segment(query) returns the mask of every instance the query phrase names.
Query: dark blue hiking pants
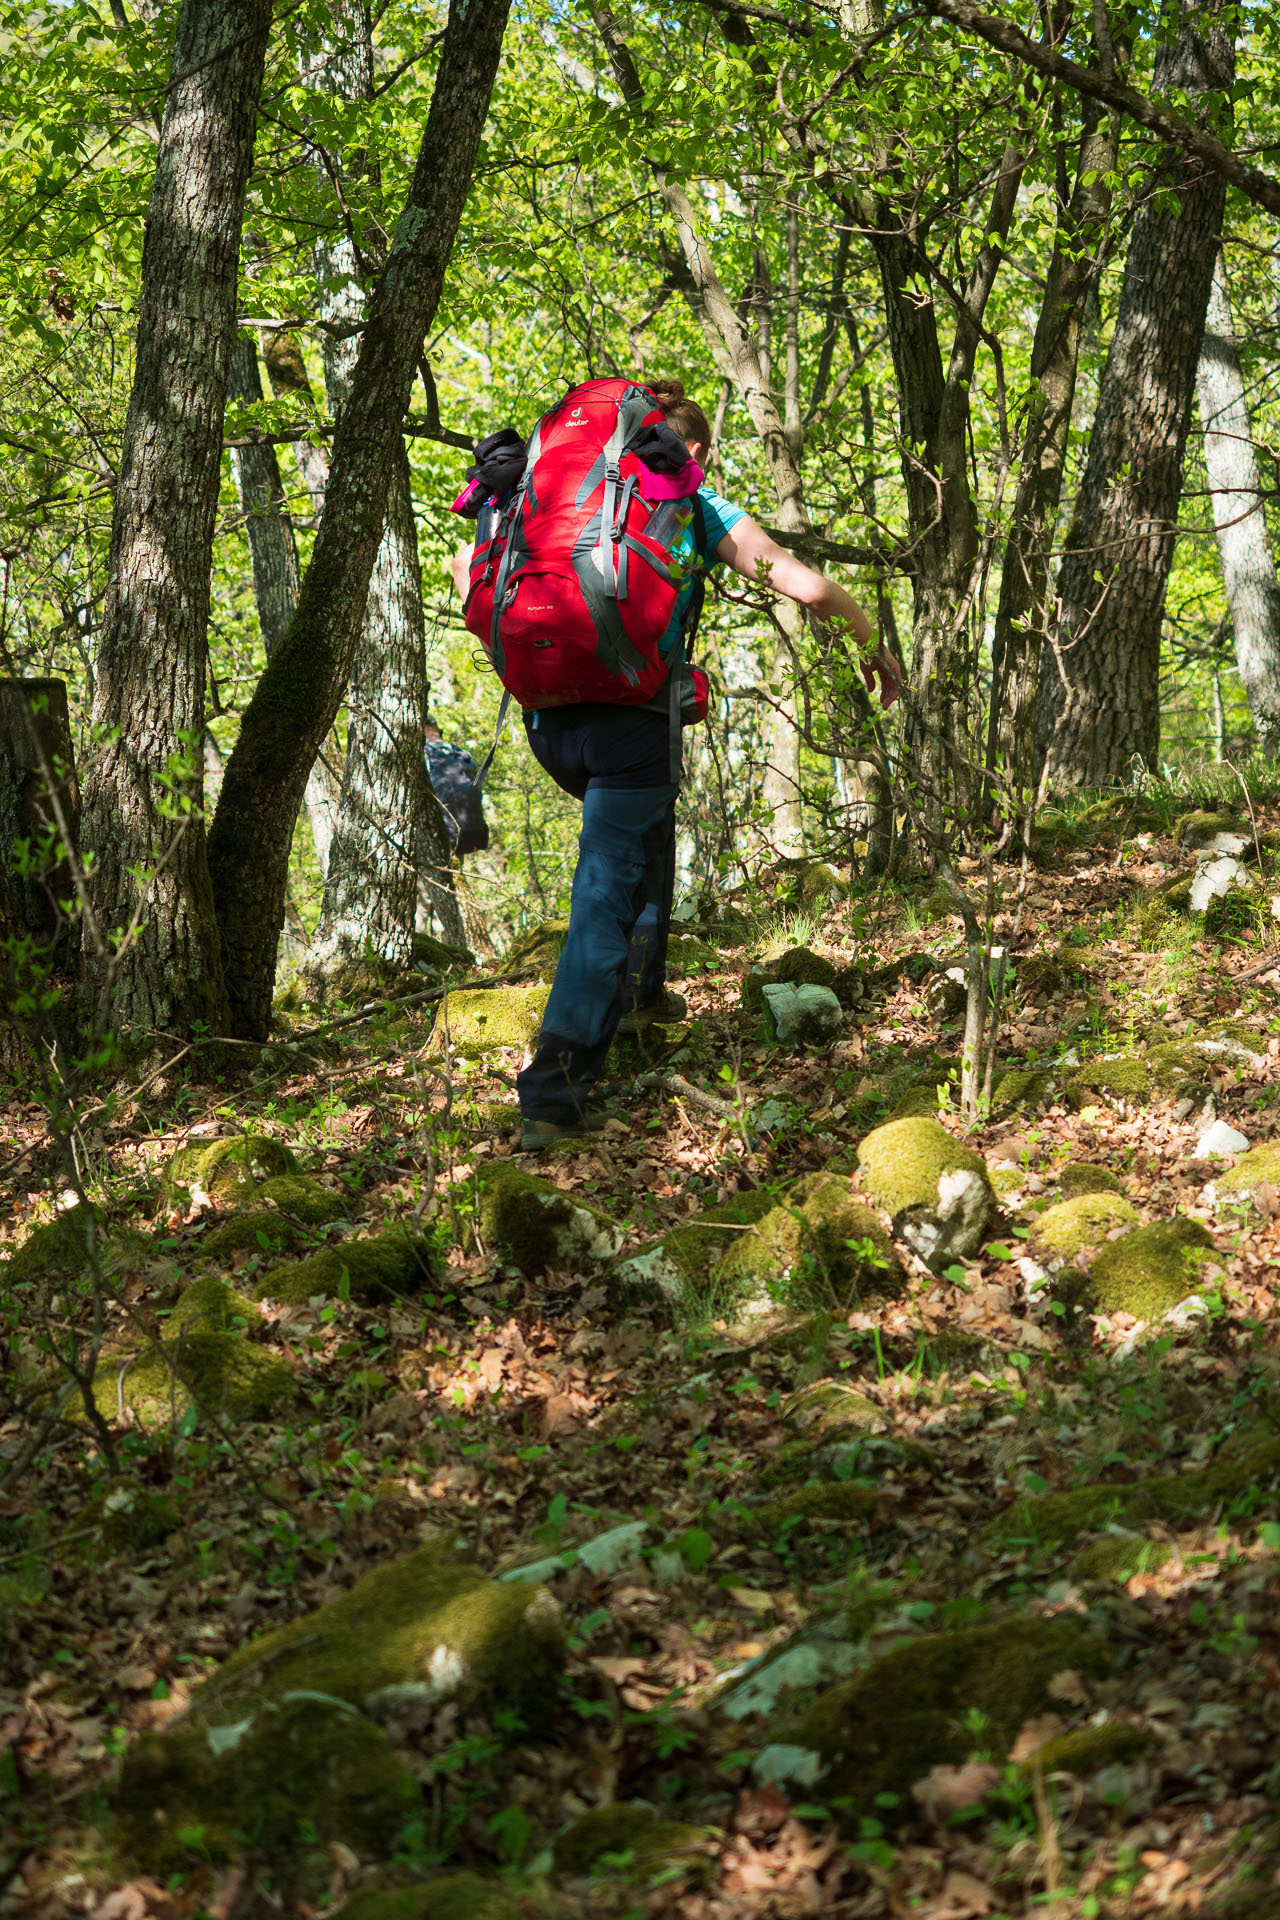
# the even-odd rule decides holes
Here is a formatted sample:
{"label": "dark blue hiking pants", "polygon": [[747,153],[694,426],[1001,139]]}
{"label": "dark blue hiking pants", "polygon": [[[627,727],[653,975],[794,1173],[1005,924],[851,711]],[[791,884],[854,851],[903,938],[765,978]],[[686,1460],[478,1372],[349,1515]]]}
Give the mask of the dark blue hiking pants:
{"label": "dark blue hiking pants", "polygon": [[664,714],[601,704],[584,704],[525,715],[529,744],[540,764],[564,791],[583,801],[583,821],[566,944],[559,960],[534,1057],[516,1080],[523,1117],[566,1124],[576,1120],[603,1069],[619,1020],[630,1008],[656,1004],[664,993],[666,954],[674,880],[674,812],[676,789],[670,778],[669,722]]}

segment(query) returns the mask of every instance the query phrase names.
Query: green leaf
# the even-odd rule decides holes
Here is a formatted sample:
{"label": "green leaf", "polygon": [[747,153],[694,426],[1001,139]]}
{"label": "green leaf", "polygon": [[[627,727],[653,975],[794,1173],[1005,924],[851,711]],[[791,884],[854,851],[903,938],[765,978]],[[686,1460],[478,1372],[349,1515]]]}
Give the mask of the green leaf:
{"label": "green leaf", "polygon": [[676,1547],[693,1573],[701,1572],[710,1560],[715,1549],[713,1537],[704,1529],[694,1526],[687,1529],[676,1542]]}

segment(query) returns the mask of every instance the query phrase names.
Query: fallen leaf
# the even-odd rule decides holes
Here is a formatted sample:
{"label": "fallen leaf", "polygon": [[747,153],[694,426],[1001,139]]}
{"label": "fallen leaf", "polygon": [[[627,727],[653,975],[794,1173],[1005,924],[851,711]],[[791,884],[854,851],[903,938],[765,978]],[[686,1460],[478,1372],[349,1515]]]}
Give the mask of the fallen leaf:
{"label": "fallen leaf", "polygon": [[1062,1718],[1054,1714],[1046,1714],[1027,1720],[1020,1730],[1010,1751],[1008,1758],[1011,1763],[1020,1764],[1060,1732],[1063,1724]]}
{"label": "fallen leaf", "polygon": [[577,1432],[581,1424],[581,1417],[571,1397],[563,1394],[551,1394],[544,1403],[543,1430],[547,1438],[570,1435]]}
{"label": "fallen leaf", "polygon": [[967,1762],[959,1766],[943,1764],[934,1766],[927,1775],[912,1785],[911,1795],[930,1818],[941,1821],[964,1808],[975,1805],[1000,1780],[1001,1768],[989,1763]]}
{"label": "fallen leaf", "polygon": [[992,1912],[995,1902],[990,1888],[974,1876],[961,1870],[951,1870],[947,1875],[943,1888],[943,1898],[951,1905],[957,1916],[966,1915],[984,1916]]}
{"label": "fallen leaf", "polygon": [[646,1671],[646,1662],[643,1658],[606,1656],[592,1656],[588,1664],[620,1686]]}

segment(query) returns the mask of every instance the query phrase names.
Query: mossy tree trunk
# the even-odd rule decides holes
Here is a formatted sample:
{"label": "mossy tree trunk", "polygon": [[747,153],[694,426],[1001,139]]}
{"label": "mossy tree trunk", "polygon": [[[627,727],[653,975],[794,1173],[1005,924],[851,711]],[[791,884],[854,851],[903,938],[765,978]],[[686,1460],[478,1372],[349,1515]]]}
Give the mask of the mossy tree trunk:
{"label": "mossy tree trunk", "polygon": [[[266,441],[233,447],[232,463],[250,547],[255,600],[267,660],[285,635],[297,605],[300,577],[296,540],[274,446]],[[307,779],[306,806],[321,876],[326,876],[337,805],[337,784],[319,758]],[[232,348],[228,398],[251,405],[264,399],[255,343],[249,333],[238,332]]]}
{"label": "mossy tree trunk", "polygon": [[91,895],[94,919],[82,943],[84,983],[93,1016],[149,1046],[157,1034],[187,1034],[198,1021],[221,1029],[226,1003],[206,852],[202,802],[202,766],[211,558],[218,501],[228,360],[234,333],[240,231],[270,19],[270,0],[182,0],[143,247],[135,370],[117,482],[92,718],[99,744],[86,780],[85,846],[92,854]]}
{"label": "mossy tree trunk", "polygon": [[[1038,734],[1043,757],[1042,785],[1051,790],[1124,783],[1137,768],[1156,767],[1160,735],[1158,680],[1163,608],[1176,531],[1183,463],[1208,300],[1225,203],[1225,179],[1195,160],[1165,153],[1134,216],[1120,301],[1089,442],[1089,453],[1059,574],[1060,636],[1053,667],[1042,674]],[[1180,37],[1157,54],[1152,91],[1161,96],[1183,91],[1193,104],[1228,96],[1235,72],[1234,43],[1225,24],[1226,0],[1182,0]]]}
{"label": "mossy tree trunk", "polygon": [[370,297],[350,394],[336,428],[324,507],[294,619],[254,692],[226,772],[208,851],[225,955],[233,1031],[246,1038],[264,1037],[268,1027],[293,828],[310,768],[346,691],[384,522],[390,477],[424,333],[435,312],[470,182],[498,63],[510,0],[452,0],[434,90],[412,184],[387,260]]}

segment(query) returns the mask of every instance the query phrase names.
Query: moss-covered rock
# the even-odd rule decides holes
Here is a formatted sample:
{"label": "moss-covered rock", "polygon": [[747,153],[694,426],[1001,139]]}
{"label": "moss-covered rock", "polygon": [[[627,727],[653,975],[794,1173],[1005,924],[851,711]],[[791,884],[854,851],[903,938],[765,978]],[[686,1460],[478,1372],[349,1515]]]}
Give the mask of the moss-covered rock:
{"label": "moss-covered rock", "polygon": [[396,1888],[366,1888],[356,1892],[331,1920],[525,1920],[528,1910],[499,1883],[470,1872],[446,1873],[427,1882]]}
{"label": "moss-covered rock", "polygon": [[847,898],[850,892],[850,884],[825,862],[813,862],[801,865],[789,889],[789,897],[796,906],[806,910],[820,909]]}
{"label": "moss-covered rock", "polygon": [[1071,949],[1063,947],[1053,952],[1018,956],[1016,968],[1016,988],[1025,999],[1035,1001],[1051,999],[1077,990],[1086,981],[1085,971]]}
{"label": "moss-covered rock", "polygon": [[539,1736],[548,1726],[564,1655],[560,1612],[545,1589],[531,1583],[491,1583],[447,1541],[436,1541],[372,1570],[330,1606],[250,1642],[230,1657],[194,1699],[183,1726],[139,1742],[126,1757],[117,1806],[118,1835],[128,1852],[150,1867],[167,1865],[182,1827],[203,1826],[202,1849],[224,1857],[238,1850],[234,1829],[248,1833],[252,1846],[266,1850],[295,1844],[301,1819],[311,1820],[322,1837],[373,1851],[387,1845],[418,1793],[389,1747],[381,1725],[426,1718],[450,1700],[475,1709],[503,1708],[516,1717],[521,1734]]}
{"label": "moss-covered rock", "polygon": [[468,1101],[455,1103],[452,1119],[467,1132],[482,1137],[508,1132],[520,1125],[519,1107],[509,1102]]}
{"label": "moss-covered rock", "polygon": [[1157,1319],[1197,1289],[1216,1257],[1211,1233],[1198,1222],[1180,1216],[1135,1231],[1101,1249],[1090,1271],[1090,1292],[1094,1308],[1105,1313],[1123,1312],[1143,1321]]}
{"label": "moss-covered rock", "polygon": [[527,1278],[535,1278],[548,1270],[607,1260],[617,1253],[625,1234],[625,1226],[598,1208],[507,1162],[486,1169],[480,1177],[478,1222],[484,1248],[512,1261]]}
{"label": "moss-covered rock", "polygon": [[170,1427],[191,1405],[235,1423],[265,1417],[294,1394],[297,1384],[287,1363],[232,1331],[184,1331],[180,1338],[155,1344],[139,1353],[101,1356],[94,1381],[95,1404],[106,1419],[115,1422],[124,1406],[145,1429]]}
{"label": "moss-covered rock", "polygon": [[669,976],[678,979],[698,974],[720,965],[720,955],[707,941],[691,935],[672,935],[669,940],[667,954],[667,971]]}
{"label": "moss-covered rock", "polygon": [[994,1194],[1001,1200],[1009,1199],[1021,1193],[1025,1185],[1025,1175],[1020,1169],[1011,1165],[998,1165],[989,1170],[989,1179]]}
{"label": "moss-covered rock", "polygon": [[771,1536],[786,1525],[799,1519],[837,1523],[855,1527],[865,1521],[875,1506],[878,1497],[875,1487],[850,1479],[806,1484],[777,1500],[749,1509],[745,1516],[746,1528],[759,1537]]}
{"label": "moss-covered rock", "polygon": [[803,946],[788,948],[772,965],[771,970],[775,981],[797,985],[820,985],[834,988],[838,971],[832,962]]}
{"label": "moss-covered rock", "polygon": [[553,976],[568,935],[568,918],[550,920],[528,929],[516,937],[504,958],[502,970],[512,972],[527,968],[537,968],[548,981]]}
{"label": "moss-covered rock", "polygon": [[371,1239],[350,1239],[323,1249],[299,1261],[279,1265],[254,1279],[258,1296],[290,1304],[302,1304],[314,1297],[355,1299],[373,1304],[421,1292],[438,1278],[438,1263],[430,1241],[395,1230]]}
{"label": "moss-covered rock", "polygon": [[774,1730],[774,1739],[817,1752],[823,1764],[822,1793],[840,1808],[841,1823],[852,1826],[878,1809],[877,1796],[896,1794],[904,1813],[910,1808],[910,1787],[937,1763],[961,1763],[977,1745],[1001,1759],[1026,1719],[1047,1705],[1049,1681],[1064,1668],[1099,1674],[1109,1664],[1104,1646],[1074,1620],[1016,1617],[987,1625],[915,1639],[897,1647],[851,1678],[827,1690],[798,1718]]}
{"label": "moss-covered rock", "polygon": [[295,1156],[284,1142],[274,1137],[248,1134],[221,1138],[208,1142],[194,1142],[172,1155],[161,1175],[161,1188],[169,1198],[203,1195],[223,1205],[257,1204],[263,1183],[281,1175],[298,1174]]}
{"label": "moss-covered rock", "polygon": [[94,1234],[94,1249],[103,1272],[116,1276],[143,1265],[155,1255],[154,1245],[144,1234],[124,1226],[108,1229],[92,1207],[78,1204],[59,1213],[51,1222],[35,1227],[12,1255],[5,1273],[8,1284],[15,1286],[60,1279],[75,1280],[90,1272],[90,1229]]}
{"label": "moss-covered rock", "polygon": [[738,1235],[765,1217],[777,1204],[777,1195],[761,1188],[740,1193],[724,1205],[708,1209],[649,1244],[613,1263],[604,1279],[619,1305],[636,1298],[661,1299],[680,1311],[704,1311],[710,1307],[710,1273]]}
{"label": "moss-covered rock", "polygon": [[[420,1796],[414,1777],[393,1752],[386,1733],[370,1719],[339,1701],[310,1698],[268,1700],[244,1712],[243,1730],[186,1726],[167,1734],[144,1735],[128,1752],[117,1798],[114,1837],[124,1856],[152,1871],[167,1873],[204,1859],[222,1862],[252,1853],[277,1861],[303,1847],[304,1821],[321,1845],[337,1842],[370,1854],[389,1848]],[[230,1744],[219,1749],[210,1744],[210,1733]]]}
{"label": "moss-covered rock", "polygon": [[342,1199],[319,1181],[303,1174],[284,1174],[272,1177],[261,1184],[257,1197],[278,1208],[281,1212],[302,1223],[310,1225],[328,1223],[343,1216],[345,1209]]}
{"label": "moss-covered rock", "polygon": [[1164,814],[1157,805],[1139,796],[1117,794],[1107,796],[1085,808],[1079,816],[1079,823],[1100,830],[1120,831],[1127,835],[1138,832],[1160,833],[1166,830],[1167,822]]}
{"label": "moss-covered rock", "polygon": [[1176,1558],[1174,1549],[1164,1541],[1151,1540],[1134,1533],[1108,1533],[1075,1555],[1070,1564],[1070,1572],[1075,1580],[1112,1581],[1136,1573],[1154,1572]]}
{"label": "moss-covered rock", "polygon": [[801,1180],[783,1202],[761,1217],[750,1230],[735,1237],[709,1275],[721,1312],[753,1299],[768,1303],[771,1288],[780,1288],[797,1305],[847,1310],[863,1297],[892,1295],[900,1290],[903,1275],[899,1259],[873,1210],[853,1198],[847,1178],[817,1173]]}
{"label": "moss-covered rock", "polygon": [[1072,1543],[1081,1533],[1116,1526],[1133,1527],[1153,1518],[1182,1523],[1210,1517],[1222,1502],[1253,1486],[1273,1484],[1280,1469],[1280,1436],[1267,1434],[1248,1440],[1222,1455],[1209,1467],[1189,1473],[1160,1476],[1130,1485],[1092,1484],[1066,1492],[1031,1496],[1015,1503],[987,1529],[987,1538],[997,1543],[1027,1542],[1058,1547]]}
{"label": "moss-covered rock", "polygon": [[1111,1170],[1103,1166],[1087,1162],[1072,1162],[1062,1169],[1058,1178],[1059,1188],[1065,1199],[1072,1199],[1082,1195],[1099,1194],[1121,1194],[1122,1188],[1119,1179]]}
{"label": "moss-covered rock", "polygon": [[273,1208],[256,1208],[237,1213],[211,1229],[200,1243],[200,1254],[212,1259],[221,1260],[233,1259],[237,1254],[266,1255],[295,1250],[301,1238],[295,1224]]}
{"label": "moss-covered rock", "polygon": [[1100,1096],[1111,1102],[1142,1105],[1149,1101],[1152,1088],[1152,1074],[1147,1062],[1138,1055],[1123,1054],[1088,1062],[1077,1071],[1071,1083],[1070,1094],[1074,1105],[1081,1106]]}
{"label": "moss-covered rock", "polygon": [[1228,814],[1207,810],[1194,810],[1182,814],[1174,823],[1173,836],[1175,843],[1192,851],[1210,847],[1218,835],[1223,833],[1236,835],[1247,832],[1248,828],[1239,819]]}
{"label": "moss-covered rock", "polygon": [[706,1845],[714,1836],[711,1830],[661,1816],[644,1803],[617,1803],[590,1811],[573,1822],[553,1843],[554,1868],[562,1874],[578,1877],[588,1874],[607,1856],[630,1856],[638,1873],[645,1874],[666,1867],[691,1868],[710,1864]]}
{"label": "moss-covered rock", "polygon": [[1222,1174],[1216,1183],[1218,1193],[1223,1196],[1254,1197],[1261,1186],[1266,1185],[1280,1190],[1280,1140],[1270,1140],[1255,1145],[1242,1155],[1235,1167]]}
{"label": "moss-covered rock", "polygon": [[1155,1087],[1163,1092],[1183,1091],[1206,1085],[1209,1077],[1209,1059],[1190,1042],[1178,1041],[1159,1044],[1148,1048],[1147,1055]]}
{"label": "moss-covered rock", "polygon": [[165,1331],[171,1337],[192,1332],[225,1332],[240,1328],[254,1328],[262,1323],[256,1303],[217,1276],[205,1275],[191,1282],[183,1291],[168,1318]]}
{"label": "moss-covered rock", "polygon": [[917,1118],[936,1119],[939,1109],[939,1087],[929,1081],[911,1083],[893,1105],[889,1114],[889,1122]]}
{"label": "moss-covered rock", "polygon": [[475,967],[475,957],[468,949],[442,942],[427,932],[413,934],[410,959],[415,970],[429,976],[441,978],[451,971],[466,970]]}
{"label": "moss-covered rock", "polygon": [[1084,1777],[1105,1767],[1133,1757],[1151,1746],[1153,1737],[1149,1732],[1126,1722],[1110,1721],[1100,1724],[1088,1725],[1053,1737],[1038,1748],[1022,1763],[1022,1771],[1027,1775],[1064,1773]]}
{"label": "moss-covered rock", "polygon": [[1086,1249],[1101,1246],[1116,1228],[1133,1229],[1139,1225],[1138,1213],[1122,1195],[1104,1190],[1084,1192],[1053,1205],[1037,1218],[1033,1231],[1033,1247],[1038,1257],[1064,1262],[1072,1259]]}
{"label": "moss-covered rock", "polygon": [[447,1033],[449,1044],[466,1057],[477,1057],[500,1047],[524,1051],[537,1035],[550,993],[550,984],[476,989],[449,993],[443,1001],[435,1032],[442,1039]]}
{"label": "moss-covered rock", "polygon": [[935,1121],[922,1117],[888,1122],[865,1137],[858,1148],[858,1159],[865,1188],[871,1200],[895,1217],[911,1208],[937,1206],[939,1180],[944,1174],[969,1170],[986,1178],[985,1162],[977,1152],[957,1140]]}
{"label": "moss-covered rock", "polygon": [[871,1430],[886,1419],[885,1409],[865,1394],[839,1380],[827,1378],[810,1382],[795,1393],[783,1412],[788,1423],[812,1435],[826,1436]]}
{"label": "moss-covered rock", "polygon": [[1010,1069],[1001,1074],[994,1084],[992,1098],[992,1113],[1006,1112],[1017,1108],[1037,1106],[1051,1094],[1054,1079],[1047,1071],[1035,1069]]}

